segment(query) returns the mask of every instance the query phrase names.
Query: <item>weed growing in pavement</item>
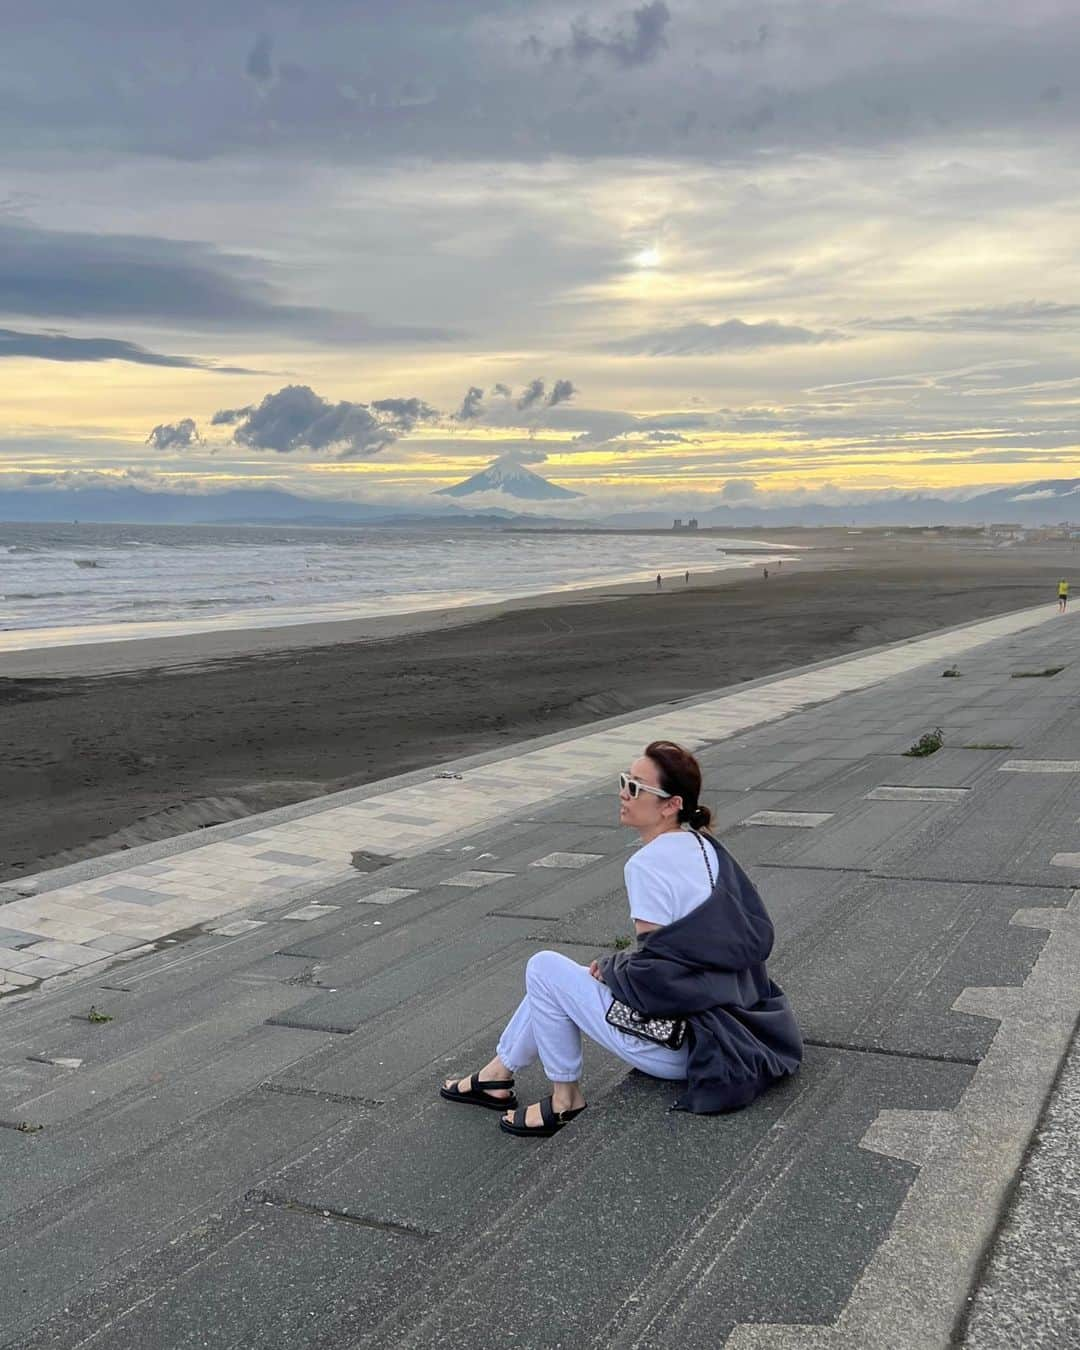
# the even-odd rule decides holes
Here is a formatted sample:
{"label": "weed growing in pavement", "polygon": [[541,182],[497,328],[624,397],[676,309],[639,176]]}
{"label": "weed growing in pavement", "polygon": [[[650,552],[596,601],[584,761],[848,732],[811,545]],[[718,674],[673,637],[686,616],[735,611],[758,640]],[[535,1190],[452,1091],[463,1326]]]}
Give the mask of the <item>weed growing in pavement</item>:
{"label": "weed growing in pavement", "polygon": [[931,732],[926,733],[907,750],[903,752],[905,756],[914,757],[926,757],[938,751],[944,744],[943,730],[938,726]]}
{"label": "weed growing in pavement", "polygon": [[622,935],[615,938],[612,945],[617,950],[622,950],[628,948],[632,945],[632,939],[628,936]]}
{"label": "weed growing in pavement", "polygon": [[92,1004],[86,1017],[88,1022],[97,1024],[109,1022],[113,1020],[112,1016],[100,1011]]}

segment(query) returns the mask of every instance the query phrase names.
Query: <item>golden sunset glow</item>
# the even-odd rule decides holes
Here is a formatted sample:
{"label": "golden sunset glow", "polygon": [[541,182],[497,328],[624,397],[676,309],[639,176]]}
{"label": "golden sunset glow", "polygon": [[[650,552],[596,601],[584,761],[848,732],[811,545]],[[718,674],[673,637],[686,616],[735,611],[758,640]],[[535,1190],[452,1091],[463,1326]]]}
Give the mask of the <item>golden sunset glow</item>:
{"label": "golden sunset glow", "polygon": [[[989,122],[984,83],[971,85],[964,25],[935,28],[930,6],[921,21],[937,34],[933,63],[909,52],[904,69],[921,80],[919,108],[893,118],[887,100],[871,118],[853,69],[794,31],[775,102],[747,115],[762,90],[741,57],[725,63],[723,78],[704,77],[710,42],[729,42],[720,13],[666,17],[664,42],[616,76],[601,42],[547,65],[500,28],[487,36],[508,46],[481,118],[436,95],[395,103],[403,120],[364,127],[355,100],[335,112],[278,77],[219,86],[210,62],[192,102],[149,100],[132,83],[119,123],[81,66],[66,73],[86,101],[95,154],[33,157],[33,136],[4,162],[8,206],[0,216],[0,365],[5,423],[0,443],[0,490],[137,478],[144,488],[257,482],[312,496],[379,497],[413,508],[498,460],[582,494],[569,509],[583,516],[638,506],[677,515],[703,511],[732,483],[778,502],[873,492],[961,491],[1075,476],[1080,470],[1076,218],[1080,211],[1080,169],[1054,101]],[[250,144],[231,110],[226,121],[241,142],[218,145],[191,108],[232,107],[238,98],[262,131]],[[427,59],[420,27],[380,53],[390,71],[410,49],[409,84]],[[1012,32],[1004,18],[972,9],[964,23],[1000,43]],[[316,68],[334,70],[353,38],[331,42],[329,26]],[[862,35],[893,33],[872,3]],[[1013,67],[994,73],[1005,92]],[[962,63],[946,80],[950,52]]]}

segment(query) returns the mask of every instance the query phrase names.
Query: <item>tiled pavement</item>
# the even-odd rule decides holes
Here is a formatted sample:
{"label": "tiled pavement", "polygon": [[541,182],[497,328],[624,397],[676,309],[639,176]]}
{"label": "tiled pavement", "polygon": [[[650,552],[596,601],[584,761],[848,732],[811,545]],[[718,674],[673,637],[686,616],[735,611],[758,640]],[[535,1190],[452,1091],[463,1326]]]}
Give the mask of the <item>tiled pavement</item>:
{"label": "tiled pavement", "polygon": [[[921,1350],[960,1344],[956,1322],[1080,1013],[1080,935],[1075,774],[1060,767],[1080,760],[1080,628],[1029,615],[988,639],[984,625],[874,655],[921,657],[886,674],[857,658],[512,751],[502,759],[454,765],[464,776],[375,786],[372,801],[421,783],[465,792],[477,769],[517,783],[505,765],[551,749],[561,775],[592,774],[567,792],[552,767],[543,800],[517,799],[509,815],[448,812],[442,830],[399,862],[340,881],[275,891],[207,921],[187,945],[152,951],[116,971],[90,964],[0,1006],[0,1346],[14,1350],[140,1350],[149,1345],[271,1350],[423,1350],[436,1345],[738,1349]],[[447,1108],[432,1089],[442,1075],[481,1064],[520,991],[524,961],[542,944],[584,960],[628,928],[621,872],[631,838],[613,826],[612,760],[576,761],[576,744],[614,734],[614,768],[654,733],[675,733],[699,746],[720,833],[762,889],[778,929],[770,970],[791,996],[808,1044],[802,1072],[734,1117],[671,1116],[669,1089],[586,1052],[587,1113],[552,1144],[534,1148],[500,1136],[489,1113]],[[1059,1344],[1080,1344],[1080,1297],[1065,1279],[1020,1307],[1003,1275],[993,1309],[974,1326],[978,1348],[1034,1344],[1024,1323],[1052,1298]],[[98,876],[42,878],[33,904],[81,881],[156,890],[160,871],[138,882],[107,868]],[[322,856],[270,832],[293,821],[248,822],[257,850]],[[1046,1246],[1037,1267],[1063,1258],[1061,1225],[1025,1223]],[[897,753],[940,724],[946,747],[925,760]],[[800,710],[784,713],[785,682],[803,680]],[[522,1100],[539,1095],[536,1068],[521,1075]],[[388,850],[352,833],[339,849]],[[1011,678],[1049,665],[1065,668],[1051,679]],[[111,1020],[91,1026],[91,1004]]]}
{"label": "tiled pavement", "polygon": [[[540,806],[615,774],[648,740],[665,735],[698,749],[935,663],[952,663],[988,643],[1020,633],[1060,635],[1073,619],[1041,606],[889,646],[741,688],[614,720],[592,731],[548,738],[536,748],[511,750],[487,763],[450,765],[435,775],[412,775],[406,786],[380,785],[248,820],[222,840],[207,842],[202,831],[170,842],[168,857],[133,863],[130,854],[7,883],[0,891],[19,897],[0,907],[0,994],[13,994],[48,979],[139,951],[161,938],[246,910],[259,910],[283,897],[312,898],[327,887],[356,876],[351,857],[357,851],[389,861],[418,855],[462,832]],[[816,825],[818,819],[771,821],[765,810],[752,823]],[[967,691],[959,680],[941,706],[965,702]],[[902,740],[907,728],[899,727],[887,744]],[[1062,866],[1074,863],[1077,855],[1061,853]],[[1022,760],[1003,767],[1024,770]]]}

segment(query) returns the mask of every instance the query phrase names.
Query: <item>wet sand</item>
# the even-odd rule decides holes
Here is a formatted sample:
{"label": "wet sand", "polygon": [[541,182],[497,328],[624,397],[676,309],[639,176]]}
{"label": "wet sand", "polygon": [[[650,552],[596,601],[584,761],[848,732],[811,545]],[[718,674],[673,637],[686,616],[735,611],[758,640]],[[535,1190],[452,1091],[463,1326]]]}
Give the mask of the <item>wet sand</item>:
{"label": "wet sand", "polygon": [[835,535],[807,566],[721,574],[667,582],[663,591],[635,586],[556,595],[446,615],[405,616],[351,630],[340,624],[273,630],[196,638],[7,654],[0,667],[0,880],[215,823],[491,748],[939,628],[1052,600],[1064,555],[1052,549],[986,550],[927,541],[848,543]]}

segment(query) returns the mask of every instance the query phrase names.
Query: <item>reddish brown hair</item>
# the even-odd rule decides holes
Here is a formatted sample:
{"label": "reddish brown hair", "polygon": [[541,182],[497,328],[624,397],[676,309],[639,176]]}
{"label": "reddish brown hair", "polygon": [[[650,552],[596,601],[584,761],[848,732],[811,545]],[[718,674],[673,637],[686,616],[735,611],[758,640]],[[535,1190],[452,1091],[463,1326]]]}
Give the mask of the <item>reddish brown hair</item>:
{"label": "reddish brown hair", "polygon": [[699,801],[702,784],[702,775],[700,765],[694,755],[674,742],[659,740],[651,743],[644,749],[644,755],[657,766],[660,784],[664,791],[682,798],[683,805],[678,817],[680,823],[686,823],[695,829],[708,829],[712,820],[712,812]]}

